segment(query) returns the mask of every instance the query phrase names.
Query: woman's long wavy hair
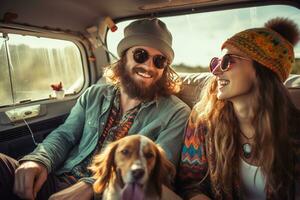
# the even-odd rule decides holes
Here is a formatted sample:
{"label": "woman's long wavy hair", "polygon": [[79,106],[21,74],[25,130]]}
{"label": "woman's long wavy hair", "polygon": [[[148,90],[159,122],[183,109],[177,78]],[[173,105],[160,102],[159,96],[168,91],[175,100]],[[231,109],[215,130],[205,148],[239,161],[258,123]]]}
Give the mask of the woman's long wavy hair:
{"label": "woman's long wavy hair", "polygon": [[[275,74],[267,68],[254,61],[257,78],[257,88],[255,96],[257,104],[255,115],[252,122],[253,126],[256,131],[254,140],[255,157],[265,176],[268,189],[277,197],[285,197],[283,199],[292,199],[289,195],[289,191],[292,187],[293,171],[293,151],[291,147],[290,135],[299,132],[299,126],[300,112],[292,102],[288,91]],[[217,185],[215,189],[216,196],[220,196],[224,193],[230,195],[232,191],[232,186],[233,176],[239,176],[238,167],[239,166],[240,132],[239,123],[234,111],[232,103],[229,101],[217,99],[217,82],[215,76],[207,85],[203,91],[200,100],[195,107],[195,114],[190,117],[198,124],[203,123],[207,124],[208,128],[208,133],[212,138],[212,145],[215,150],[214,165],[216,166],[211,169],[211,181]]]}
{"label": "woman's long wavy hair", "polygon": [[[170,65],[169,63],[164,69],[162,77],[158,80],[157,85],[159,88],[157,96],[158,95],[163,96],[167,96],[178,93],[179,92],[181,88],[182,82],[181,78],[179,76]],[[125,51],[119,60],[111,65],[108,66],[105,71],[105,76],[109,82],[110,82],[117,85],[120,84],[120,78],[121,74],[124,70],[127,61],[126,56],[126,52],[128,51]]]}

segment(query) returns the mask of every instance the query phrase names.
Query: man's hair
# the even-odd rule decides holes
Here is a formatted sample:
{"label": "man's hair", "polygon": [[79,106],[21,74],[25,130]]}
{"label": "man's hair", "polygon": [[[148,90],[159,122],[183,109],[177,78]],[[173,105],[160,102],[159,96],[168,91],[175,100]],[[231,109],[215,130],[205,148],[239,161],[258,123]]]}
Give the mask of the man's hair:
{"label": "man's hair", "polygon": [[[164,69],[162,76],[159,80],[157,80],[158,87],[160,87],[160,88],[157,95],[162,96],[167,96],[178,93],[179,92],[181,88],[182,82],[181,78],[179,76],[170,65],[169,63]],[[126,56],[126,52],[128,51],[125,51],[119,60],[111,65],[107,67],[106,67],[104,75],[108,81],[119,86],[120,82],[121,73],[126,66],[127,61]]]}
{"label": "man's hair", "polygon": [[[300,112],[292,102],[288,91],[274,72],[258,63],[254,61],[254,66],[257,77],[257,88],[255,98],[257,105],[254,118],[252,123],[256,132],[254,139],[254,149],[258,149],[254,153],[262,170],[272,194],[278,195],[282,199],[288,199],[289,189],[291,186],[293,177],[292,166],[293,155],[290,142],[290,136],[300,131],[296,121],[299,120]],[[202,93],[200,100],[196,105],[190,119],[194,121],[197,125],[202,124],[207,125],[208,131],[212,138],[212,144],[215,150],[215,166],[211,170],[212,176],[211,181],[221,187],[213,189],[217,196],[222,196],[222,193],[229,194],[232,192],[232,182],[236,172],[232,166],[238,166],[240,144],[239,139],[241,132],[238,120],[234,111],[233,105],[230,101],[217,99],[217,84],[216,77],[213,77],[208,83]]]}

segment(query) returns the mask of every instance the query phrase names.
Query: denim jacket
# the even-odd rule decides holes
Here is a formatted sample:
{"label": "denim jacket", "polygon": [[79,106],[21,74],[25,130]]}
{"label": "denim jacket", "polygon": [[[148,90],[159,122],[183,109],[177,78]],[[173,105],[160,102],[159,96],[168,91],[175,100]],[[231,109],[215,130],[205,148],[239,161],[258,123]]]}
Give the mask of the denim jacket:
{"label": "denim jacket", "polygon": [[[49,173],[54,172],[59,175],[65,172],[69,172],[75,166],[85,159],[95,148],[100,135],[103,131],[108,117],[110,108],[117,90],[116,86],[107,84],[103,85],[97,85],[90,86],[77,101],[76,105],[72,109],[64,124],[61,125],[47,136],[43,142],[39,144],[35,150],[30,154],[22,158],[21,161],[29,160],[39,162],[45,165]],[[127,135],[138,134],[145,135],[153,140],[165,150],[167,156],[176,167],[179,160],[185,125],[190,112],[190,108],[178,98],[173,95],[169,97],[159,97],[150,102],[142,103],[141,108],[137,114],[133,124]]]}

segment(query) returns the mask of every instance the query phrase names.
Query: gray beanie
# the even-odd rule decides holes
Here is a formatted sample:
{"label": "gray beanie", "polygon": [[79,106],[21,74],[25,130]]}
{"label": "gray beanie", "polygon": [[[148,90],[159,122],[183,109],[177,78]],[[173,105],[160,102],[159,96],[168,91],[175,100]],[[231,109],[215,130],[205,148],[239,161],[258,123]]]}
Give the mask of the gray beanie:
{"label": "gray beanie", "polygon": [[144,19],[135,21],[129,24],[124,30],[124,38],[120,42],[117,48],[118,54],[121,58],[122,53],[128,49],[134,46],[148,46],[156,49],[160,51],[172,62],[174,57],[174,53],[172,47],[172,36],[165,24],[165,23],[160,20],[155,18],[156,19]]}

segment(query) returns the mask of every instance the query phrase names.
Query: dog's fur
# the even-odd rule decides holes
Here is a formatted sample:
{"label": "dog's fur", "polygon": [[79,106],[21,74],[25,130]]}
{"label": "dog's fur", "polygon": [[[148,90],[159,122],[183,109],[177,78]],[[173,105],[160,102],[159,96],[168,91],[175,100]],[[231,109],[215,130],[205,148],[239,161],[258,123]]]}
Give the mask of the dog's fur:
{"label": "dog's fur", "polygon": [[131,135],[123,138],[108,145],[104,151],[95,157],[90,168],[92,171],[96,180],[93,186],[95,193],[103,193],[102,200],[117,200],[121,199],[121,191],[125,184],[132,183],[136,183],[142,185],[145,199],[160,199],[162,190],[162,185],[170,186],[175,174],[175,169],[172,163],[167,159],[163,150],[151,140],[144,136],[138,135]]}

